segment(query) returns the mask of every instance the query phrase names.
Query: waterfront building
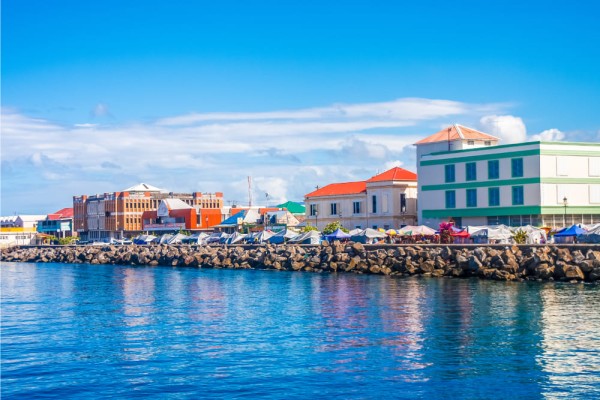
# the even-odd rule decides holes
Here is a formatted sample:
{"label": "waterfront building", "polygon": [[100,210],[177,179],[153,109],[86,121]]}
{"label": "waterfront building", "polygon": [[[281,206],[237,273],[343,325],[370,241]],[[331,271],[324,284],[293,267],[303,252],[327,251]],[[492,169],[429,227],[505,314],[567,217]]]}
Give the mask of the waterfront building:
{"label": "waterfront building", "polygon": [[[120,238],[136,236],[144,231],[143,220],[144,211],[156,211],[161,201],[167,199],[178,199],[196,209],[198,214],[202,215],[202,210],[221,210],[223,206],[223,196],[222,192],[210,193],[195,192],[191,193],[174,193],[146,184],[142,183],[121,191],[101,194],[76,196],[73,197],[74,218],[75,229],[80,235],[83,240],[106,240],[112,238]],[[207,229],[214,221],[213,217],[209,217],[208,221],[205,217],[200,219],[199,229]]]}
{"label": "waterfront building", "polygon": [[161,200],[157,209],[144,211],[142,215],[142,227],[143,231],[151,233],[156,233],[168,231],[176,231],[183,230],[196,231],[209,229],[209,226],[217,224],[221,222],[221,213],[220,209],[202,209],[198,207],[193,207],[179,198],[170,198]]}
{"label": "waterfront building", "polygon": [[419,223],[436,228],[440,222],[452,219],[458,226],[505,224],[511,226],[521,226],[528,225],[557,227],[579,223],[588,224],[600,222],[600,143],[551,142],[539,141],[501,145],[498,138],[460,125],[452,125],[416,143],[419,204]]}
{"label": "waterfront building", "polygon": [[54,236],[58,238],[63,238],[71,236],[76,236],[76,232],[73,231],[73,208],[64,208],[48,215],[45,219],[38,221],[37,228],[37,232],[40,233]]}
{"label": "waterfront building", "polygon": [[380,228],[387,229],[416,224],[417,218],[417,174],[399,167],[395,167],[364,181],[360,181],[329,184],[305,195],[306,217],[305,223],[316,227],[320,230],[331,222],[340,221],[343,227],[350,230],[357,228]]}
{"label": "waterfront building", "polygon": [[2,248],[17,245],[25,245],[36,244],[37,226],[39,221],[45,219],[47,215],[17,215],[13,216],[6,216],[0,217],[0,248]]}

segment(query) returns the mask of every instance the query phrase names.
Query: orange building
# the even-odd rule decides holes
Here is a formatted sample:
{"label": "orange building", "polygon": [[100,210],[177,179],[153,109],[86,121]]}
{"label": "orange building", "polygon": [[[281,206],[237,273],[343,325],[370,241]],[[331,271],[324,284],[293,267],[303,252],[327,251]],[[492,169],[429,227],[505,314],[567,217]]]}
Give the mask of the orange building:
{"label": "orange building", "polygon": [[[209,217],[208,223],[214,225],[220,223],[220,216],[223,205],[223,193],[219,192],[213,193],[203,193],[199,192],[187,193],[175,193],[167,191],[142,183],[118,192],[91,195],[73,196],[74,221],[75,229],[83,240],[103,240],[114,238],[132,237],[144,231],[143,222],[143,215],[145,211],[156,211],[163,199],[177,199],[193,208],[197,214],[202,215],[202,210],[218,210],[219,221],[215,223],[215,216]],[[205,225],[205,219],[196,224],[203,230],[212,225]],[[204,212],[207,216],[212,213]]]}

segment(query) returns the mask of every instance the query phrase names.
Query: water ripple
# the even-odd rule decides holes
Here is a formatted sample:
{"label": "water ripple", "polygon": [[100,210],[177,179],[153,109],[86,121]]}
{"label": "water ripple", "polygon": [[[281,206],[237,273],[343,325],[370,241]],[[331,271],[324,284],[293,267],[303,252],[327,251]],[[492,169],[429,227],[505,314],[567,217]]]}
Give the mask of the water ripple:
{"label": "water ripple", "polygon": [[591,285],[503,283],[452,279],[393,279],[377,276],[344,275],[110,266],[4,263],[1,268],[2,398],[198,398],[474,398],[600,398],[600,312],[600,287]]}

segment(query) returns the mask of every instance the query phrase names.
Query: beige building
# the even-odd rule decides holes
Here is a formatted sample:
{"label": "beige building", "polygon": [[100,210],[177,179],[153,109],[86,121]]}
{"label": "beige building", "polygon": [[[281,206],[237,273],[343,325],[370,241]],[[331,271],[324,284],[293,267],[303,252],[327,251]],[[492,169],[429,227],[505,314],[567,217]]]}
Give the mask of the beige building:
{"label": "beige building", "polygon": [[306,224],[314,226],[321,230],[328,224],[335,221],[340,221],[343,227],[350,230],[357,228],[380,228],[387,229],[416,224],[417,220],[417,174],[398,167],[394,167],[365,181],[338,183],[330,184],[305,195],[306,217]]}

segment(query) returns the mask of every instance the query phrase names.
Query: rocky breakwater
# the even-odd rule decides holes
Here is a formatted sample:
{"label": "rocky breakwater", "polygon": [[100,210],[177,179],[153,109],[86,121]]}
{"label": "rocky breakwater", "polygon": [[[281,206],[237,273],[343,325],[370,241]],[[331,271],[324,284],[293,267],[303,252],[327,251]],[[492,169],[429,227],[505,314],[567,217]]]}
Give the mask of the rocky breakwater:
{"label": "rocky breakwater", "polygon": [[336,242],[329,244],[325,242],[322,246],[276,245],[244,246],[169,246],[165,245],[147,246],[46,246],[15,248],[3,251],[0,255],[0,260],[7,262],[43,262],[167,266],[208,268],[257,269],[322,272],[343,272],[397,276],[419,275],[437,277],[476,277],[487,279],[512,281],[519,280],[600,281],[600,246],[569,247],[549,246],[451,246],[429,245],[425,246],[407,245],[364,246],[358,243],[343,244]]}

